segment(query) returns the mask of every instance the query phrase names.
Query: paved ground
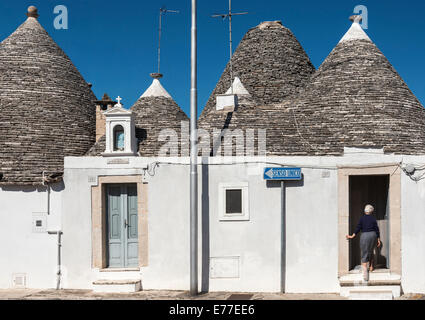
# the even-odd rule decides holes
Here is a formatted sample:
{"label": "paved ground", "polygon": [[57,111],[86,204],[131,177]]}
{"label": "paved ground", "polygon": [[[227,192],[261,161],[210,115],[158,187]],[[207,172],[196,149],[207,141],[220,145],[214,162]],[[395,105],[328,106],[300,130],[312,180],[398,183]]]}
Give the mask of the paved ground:
{"label": "paved ground", "polygon": [[[152,291],[148,290],[127,294],[105,293],[95,293],[90,290],[62,290],[58,291],[54,290],[18,289],[0,290],[0,300],[122,300],[186,300],[190,299],[203,300],[224,300],[231,299],[233,294],[239,295],[239,293],[229,293],[217,292],[202,294],[194,298],[189,296],[188,292],[182,291]],[[247,294],[245,293],[234,298],[244,299],[261,300],[342,300],[346,299],[336,294],[287,294],[265,293],[257,293]],[[417,294],[411,294],[398,298],[401,300],[425,300],[425,295]]]}

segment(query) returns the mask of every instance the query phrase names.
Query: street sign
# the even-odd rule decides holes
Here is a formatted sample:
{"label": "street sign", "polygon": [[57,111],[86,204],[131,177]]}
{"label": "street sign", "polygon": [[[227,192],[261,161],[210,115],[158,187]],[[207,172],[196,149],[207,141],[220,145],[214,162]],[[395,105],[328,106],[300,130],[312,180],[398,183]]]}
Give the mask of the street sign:
{"label": "street sign", "polygon": [[265,168],[264,171],[264,179],[267,180],[301,180],[302,178],[302,173],[301,168],[290,168],[275,167],[271,168]]}

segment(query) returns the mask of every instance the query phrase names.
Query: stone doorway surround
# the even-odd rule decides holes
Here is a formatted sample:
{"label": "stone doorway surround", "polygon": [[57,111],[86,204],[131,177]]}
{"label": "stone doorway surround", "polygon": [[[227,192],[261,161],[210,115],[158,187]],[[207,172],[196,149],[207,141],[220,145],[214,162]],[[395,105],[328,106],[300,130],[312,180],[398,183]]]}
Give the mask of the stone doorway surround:
{"label": "stone doorway surround", "polygon": [[105,188],[106,184],[124,184],[137,183],[138,229],[138,247],[139,267],[148,266],[148,211],[147,200],[148,184],[143,182],[141,175],[129,175],[127,176],[99,176],[97,185],[91,187],[92,223],[92,267],[100,269],[107,268],[107,249],[106,238],[107,234],[106,223],[106,205]]}
{"label": "stone doorway surround", "polygon": [[398,164],[385,165],[372,167],[359,167],[339,166],[338,169],[338,276],[340,277],[349,274],[349,243],[345,237],[349,232],[349,177],[355,175],[389,175],[389,193],[388,197],[389,205],[389,214],[390,272],[401,275],[401,171]]}

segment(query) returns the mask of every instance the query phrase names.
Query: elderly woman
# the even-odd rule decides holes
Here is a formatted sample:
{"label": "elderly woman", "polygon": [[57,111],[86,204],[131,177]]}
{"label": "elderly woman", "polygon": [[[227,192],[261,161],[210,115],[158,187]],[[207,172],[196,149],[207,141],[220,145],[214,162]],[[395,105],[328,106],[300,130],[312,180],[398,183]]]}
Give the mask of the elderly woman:
{"label": "elderly woman", "polygon": [[[380,238],[380,232],[375,217],[372,216],[374,209],[372,205],[366,205],[364,212],[366,214],[361,217],[356,228],[354,232],[351,236],[349,235],[346,236],[347,240],[352,239],[361,231],[360,245],[361,253],[361,261],[363,269],[363,277],[365,281],[369,281],[369,268],[368,263],[371,262],[373,251],[376,245],[379,247],[381,245]],[[374,270],[371,264],[370,266],[370,270]]]}

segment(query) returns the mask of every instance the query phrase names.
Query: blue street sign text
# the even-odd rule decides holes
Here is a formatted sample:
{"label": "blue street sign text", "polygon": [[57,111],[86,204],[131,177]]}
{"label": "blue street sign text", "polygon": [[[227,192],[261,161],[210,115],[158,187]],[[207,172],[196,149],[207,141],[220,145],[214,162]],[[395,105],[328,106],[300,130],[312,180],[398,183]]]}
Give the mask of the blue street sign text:
{"label": "blue street sign text", "polygon": [[301,180],[302,178],[302,173],[301,168],[286,168],[275,167],[271,168],[265,168],[264,171],[264,179],[267,180]]}

